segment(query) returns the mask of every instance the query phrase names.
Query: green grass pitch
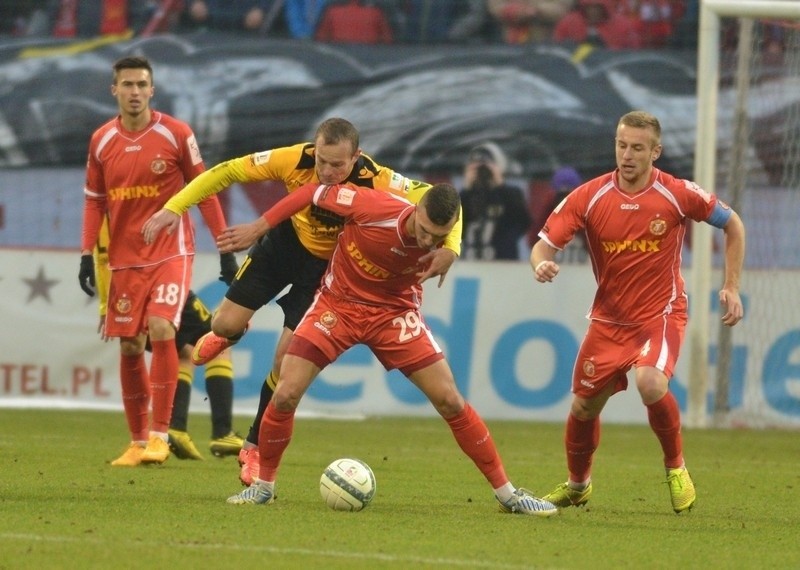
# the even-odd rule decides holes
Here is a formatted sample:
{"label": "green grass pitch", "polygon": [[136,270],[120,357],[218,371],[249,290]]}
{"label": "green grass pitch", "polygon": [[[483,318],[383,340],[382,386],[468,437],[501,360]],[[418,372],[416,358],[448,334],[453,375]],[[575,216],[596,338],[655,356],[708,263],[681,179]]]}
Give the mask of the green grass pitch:
{"label": "green grass pitch", "polygon": [[[658,445],[648,427],[604,424],[594,469],[594,495],[586,507],[566,509],[551,520],[501,514],[486,481],[459,450],[444,421],[436,418],[373,418],[362,421],[296,419],[294,439],[285,454],[277,485],[278,500],[270,506],[226,505],[225,498],[241,490],[235,458],[216,459],[208,453],[209,416],[191,416],[190,432],[206,458],[203,462],[180,461],[173,456],[162,466],[114,469],[108,465],[126,446],[126,429],[122,412],[0,410],[0,569],[33,568],[173,569],[192,568],[387,568],[585,569],[800,568],[800,480],[798,435],[797,431],[684,430],[685,454],[699,494],[694,510],[677,516],[672,512]],[[543,495],[566,477],[562,424],[488,421],[512,482]],[[370,507],[356,514],[328,510],[318,492],[319,477],[330,460],[347,456],[359,457],[371,466],[377,478],[377,493]],[[242,432],[250,418],[239,417],[234,421]]]}

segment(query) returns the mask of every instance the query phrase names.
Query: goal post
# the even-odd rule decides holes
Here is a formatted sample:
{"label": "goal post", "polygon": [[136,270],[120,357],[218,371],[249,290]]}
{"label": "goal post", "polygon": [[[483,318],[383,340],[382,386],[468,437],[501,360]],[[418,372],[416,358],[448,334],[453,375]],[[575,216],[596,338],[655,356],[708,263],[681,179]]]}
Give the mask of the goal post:
{"label": "goal post", "polygon": [[[701,0],[699,26],[697,76],[697,132],[695,145],[694,180],[707,191],[716,189],[717,159],[718,107],[720,77],[720,52],[721,18],[726,17],[742,19],[777,19],[800,20],[800,3],[796,0]],[[712,328],[711,319],[712,310],[711,301],[713,263],[712,248],[712,228],[707,224],[695,224],[692,231],[691,286],[692,295],[691,316],[687,331],[689,354],[688,389],[686,426],[703,427],[708,425],[707,407],[710,375],[709,352]],[[736,117],[735,121],[746,121],[746,117]],[[745,34],[749,33],[748,23],[744,28]]]}

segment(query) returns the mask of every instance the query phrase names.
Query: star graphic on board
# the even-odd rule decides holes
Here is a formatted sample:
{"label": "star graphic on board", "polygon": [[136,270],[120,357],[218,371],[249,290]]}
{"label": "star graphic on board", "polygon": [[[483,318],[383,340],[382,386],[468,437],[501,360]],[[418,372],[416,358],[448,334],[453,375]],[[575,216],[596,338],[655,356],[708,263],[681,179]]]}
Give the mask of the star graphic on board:
{"label": "star graphic on board", "polygon": [[48,279],[45,274],[43,266],[40,266],[37,274],[35,278],[23,278],[23,280],[30,288],[30,292],[27,301],[28,304],[38,297],[43,297],[48,303],[52,304],[52,301],[50,297],[50,289],[60,281],[55,279]]}

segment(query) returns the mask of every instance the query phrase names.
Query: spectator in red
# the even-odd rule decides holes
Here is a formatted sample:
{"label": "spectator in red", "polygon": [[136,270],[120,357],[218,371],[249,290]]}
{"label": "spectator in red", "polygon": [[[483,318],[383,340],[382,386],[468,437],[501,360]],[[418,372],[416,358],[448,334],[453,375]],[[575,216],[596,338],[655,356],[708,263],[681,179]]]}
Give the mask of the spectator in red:
{"label": "spectator in red", "polygon": [[675,23],[683,13],[685,9],[682,0],[623,0],[620,4],[619,11],[628,16],[636,22],[642,41],[642,48],[660,48],[666,46],[673,36]]}
{"label": "spectator in red", "polygon": [[103,36],[117,36],[124,38],[140,33],[145,29],[156,11],[156,6],[153,2],[120,0],[53,0],[38,16],[42,20],[37,24],[53,36],[59,38],[85,38]]}
{"label": "spectator in red", "polygon": [[559,21],[554,30],[553,40],[557,42],[572,42],[580,44],[587,44],[614,50],[627,49],[637,49],[641,47],[642,43],[636,22],[629,17],[615,11],[613,0],[578,0],[576,9],[570,12]]}
{"label": "spectator in red", "polygon": [[104,35],[121,35],[129,32],[128,11],[128,0],[104,0],[91,2],[74,0],[61,0],[58,4],[57,12],[52,31],[53,36],[62,38],[83,37],[90,37]]}
{"label": "spectator in red", "polygon": [[314,39],[321,42],[338,43],[371,44],[388,44],[393,43],[393,32],[385,12],[379,7],[370,2],[359,0],[346,0],[348,1],[331,3],[324,8],[319,24],[315,32]]}
{"label": "spectator in red", "polygon": [[572,0],[487,0],[487,5],[489,12],[502,28],[503,38],[506,43],[515,44],[534,42],[546,42],[552,40],[553,28],[568,12],[573,3]]}

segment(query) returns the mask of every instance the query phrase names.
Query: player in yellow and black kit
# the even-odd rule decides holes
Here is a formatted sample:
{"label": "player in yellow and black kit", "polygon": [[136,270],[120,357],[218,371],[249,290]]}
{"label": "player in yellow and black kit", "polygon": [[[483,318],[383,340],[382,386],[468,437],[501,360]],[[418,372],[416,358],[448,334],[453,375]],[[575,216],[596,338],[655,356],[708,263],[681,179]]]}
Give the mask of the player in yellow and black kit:
{"label": "player in yellow and black kit", "polygon": [[[168,433],[170,450],[180,459],[203,459],[187,431],[189,407],[195,367],[191,361],[191,352],[200,338],[211,331],[211,312],[193,291],[189,291],[181,316],[181,323],[174,339],[179,357],[178,383],[173,403],[173,409]],[[212,434],[209,446],[211,453],[218,457],[239,454],[244,440],[232,430],[233,372],[230,350],[225,350],[205,365],[206,390],[211,408]],[[94,252],[96,288],[99,293],[100,335],[103,340],[108,340],[104,333],[104,325],[110,281],[107,247],[109,240],[107,220],[104,220]],[[229,257],[222,260],[223,272],[220,279],[230,284],[237,269],[235,258]],[[150,351],[149,338],[146,347]]]}
{"label": "player in yellow and black kit", "polygon": [[[280,365],[294,330],[311,303],[343,226],[343,219],[331,212],[311,205],[270,231],[254,243],[212,321],[212,332],[199,341],[192,355],[194,363],[202,363],[234,344],[243,336],[254,313],[291,284],[289,291],[277,301],[284,313],[284,328],[276,349],[272,368],[263,385],[257,414],[239,456],[241,482],[247,486],[258,473],[258,438],[261,419],[277,383]],[[431,185],[409,179],[375,162],[360,151],[358,130],[349,122],[340,118],[332,118],[321,122],[313,141],[256,153],[224,162],[201,174],[167,202],[164,208],[145,223],[141,231],[149,244],[164,227],[174,232],[181,214],[193,205],[235,183],[274,180],[284,181],[288,193],[307,183],[336,184],[349,182],[359,186],[389,191],[416,203]],[[439,284],[460,252],[461,224],[459,220],[442,247],[422,261],[429,264],[420,281],[439,275]]]}

